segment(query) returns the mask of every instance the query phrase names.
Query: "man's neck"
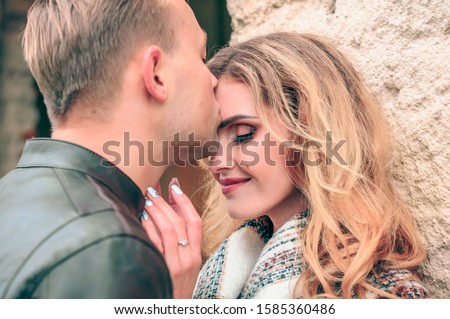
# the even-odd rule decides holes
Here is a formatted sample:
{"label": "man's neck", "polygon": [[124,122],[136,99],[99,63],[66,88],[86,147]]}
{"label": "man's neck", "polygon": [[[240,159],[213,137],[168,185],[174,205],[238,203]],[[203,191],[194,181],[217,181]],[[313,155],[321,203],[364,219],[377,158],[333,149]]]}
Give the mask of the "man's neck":
{"label": "man's neck", "polygon": [[[146,139],[138,136],[132,137],[130,133],[124,133],[119,130],[109,130],[95,129],[91,130],[87,129],[67,129],[64,128],[53,131],[52,138],[66,141],[80,145],[98,154],[113,163],[134,181],[144,194],[149,186],[155,187],[159,182],[160,178],[168,167],[168,164],[164,163],[156,165],[154,159],[164,158],[164,156],[159,156],[162,152],[157,143],[153,143],[151,151],[149,149],[148,142],[142,142]],[[151,141],[151,137],[147,140]]]}

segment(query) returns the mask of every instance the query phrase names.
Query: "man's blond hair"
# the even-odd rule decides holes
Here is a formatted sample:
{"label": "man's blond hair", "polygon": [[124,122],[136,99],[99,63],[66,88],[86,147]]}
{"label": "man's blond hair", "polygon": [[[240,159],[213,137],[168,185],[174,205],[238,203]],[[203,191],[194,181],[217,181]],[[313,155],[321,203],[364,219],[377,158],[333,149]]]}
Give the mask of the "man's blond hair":
{"label": "man's blond hair", "polygon": [[[36,0],[28,13],[28,19],[23,38],[23,49],[25,58],[34,77],[44,97],[49,116],[54,127],[64,121],[69,110],[76,101],[81,101],[85,104],[100,105],[107,105],[119,90],[123,71],[132,56],[140,46],[153,43],[170,52],[175,44],[174,33],[166,0]],[[104,110],[91,110],[91,113],[101,114]]]}

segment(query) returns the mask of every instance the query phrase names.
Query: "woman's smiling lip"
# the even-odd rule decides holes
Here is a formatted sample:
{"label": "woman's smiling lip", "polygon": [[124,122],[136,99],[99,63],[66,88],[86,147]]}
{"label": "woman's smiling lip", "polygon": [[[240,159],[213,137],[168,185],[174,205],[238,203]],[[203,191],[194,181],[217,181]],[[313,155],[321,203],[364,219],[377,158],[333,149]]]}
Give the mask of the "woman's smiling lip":
{"label": "woman's smiling lip", "polygon": [[238,188],[242,186],[250,180],[252,178],[226,178],[224,179],[220,179],[220,183],[222,186],[222,192],[225,196],[226,195],[232,192]]}

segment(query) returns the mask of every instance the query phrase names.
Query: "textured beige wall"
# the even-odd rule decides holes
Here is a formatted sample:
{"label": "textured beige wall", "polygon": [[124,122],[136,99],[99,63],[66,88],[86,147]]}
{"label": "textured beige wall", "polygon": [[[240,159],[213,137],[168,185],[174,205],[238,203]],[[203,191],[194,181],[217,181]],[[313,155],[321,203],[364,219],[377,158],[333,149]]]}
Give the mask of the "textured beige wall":
{"label": "textured beige wall", "polygon": [[450,298],[450,169],[449,165],[450,159],[450,67],[450,0],[266,0],[228,0],[228,8],[232,17],[233,29],[232,42],[241,41],[253,36],[276,31],[292,31],[318,33],[334,39],[341,49],[350,56],[362,73],[369,85],[382,101],[400,147],[398,157],[395,163],[396,181],[399,191],[414,213],[429,251],[429,258],[421,270],[434,298]]}

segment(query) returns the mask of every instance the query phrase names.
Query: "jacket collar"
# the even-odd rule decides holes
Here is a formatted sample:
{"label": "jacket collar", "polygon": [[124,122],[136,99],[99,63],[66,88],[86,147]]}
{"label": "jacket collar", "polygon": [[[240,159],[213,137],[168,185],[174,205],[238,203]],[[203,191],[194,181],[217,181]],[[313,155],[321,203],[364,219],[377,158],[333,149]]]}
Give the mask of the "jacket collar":
{"label": "jacket collar", "polygon": [[126,204],[130,211],[134,211],[136,215],[140,214],[144,208],[145,202],[144,196],[139,188],[126,174],[113,164],[99,155],[90,150],[79,145],[64,141],[46,138],[36,138],[27,141],[21,158],[16,168],[44,167],[57,168],[77,171],[85,174],[95,179],[109,189]]}

